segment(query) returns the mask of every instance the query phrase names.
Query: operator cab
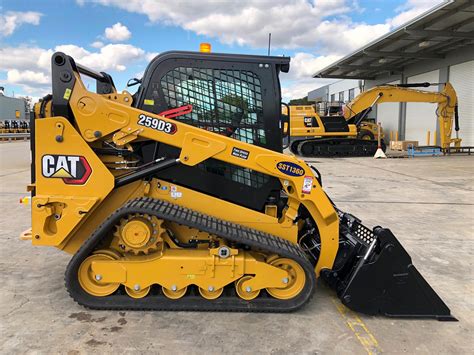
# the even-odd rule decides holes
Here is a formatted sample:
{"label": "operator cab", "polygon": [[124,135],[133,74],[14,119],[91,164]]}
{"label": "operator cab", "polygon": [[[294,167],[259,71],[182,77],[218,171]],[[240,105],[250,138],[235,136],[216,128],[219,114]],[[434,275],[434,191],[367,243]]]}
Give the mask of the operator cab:
{"label": "operator cab", "polygon": [[[280,104],[281,96],[279,73],[289,71],[290,57],[280,57],[208,53],[176,51],[169,51],[156,56],[148,65],[134,100],[133,106],[139,109],[157,114],[191,106],[190,112],[185,110],[173,119],[254,145],[282,153],[282,130]],[[213,159],[209,159],[197,166],[192,167],[181,164],[159,173],[157,177],[257,210],[262,210],[269,199],[278,199],[281,187],[278,179],[249,169],[236,166]],[[141,149],[145,162],[164,156],[179,157],[179,149],[157,142],[152,142]]]}

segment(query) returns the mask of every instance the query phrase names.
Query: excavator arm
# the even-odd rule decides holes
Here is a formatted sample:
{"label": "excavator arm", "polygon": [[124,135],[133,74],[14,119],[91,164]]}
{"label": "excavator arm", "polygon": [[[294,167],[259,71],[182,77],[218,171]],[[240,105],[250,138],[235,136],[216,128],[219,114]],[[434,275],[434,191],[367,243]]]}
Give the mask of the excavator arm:
{"label": "excavator arm", "polygon": [[378,86],[363,92],[345,106],[344,117],[348,120],[359,122],[368,114],[368,112],[374,105],[389,102],[414,102],[437,103],[436,114],[439,122],[440,132],[440,142],[442,148],[447,148],[452,144],[459,148],[461,141],[459,138],[451,138],[454,123],[457,134],[459,127],[457,112],[457,96],[453,86],[447,82],[441,92],[434,92],[423,90],[412,89],[411,87],[418,86],[428,86],[425,83],[421,84],[407,84]]}

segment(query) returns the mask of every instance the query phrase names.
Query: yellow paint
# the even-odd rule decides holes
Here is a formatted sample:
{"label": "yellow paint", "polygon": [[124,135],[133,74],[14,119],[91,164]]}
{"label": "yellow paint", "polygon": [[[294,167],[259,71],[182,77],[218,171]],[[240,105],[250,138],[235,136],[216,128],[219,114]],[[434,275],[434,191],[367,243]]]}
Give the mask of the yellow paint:
{"label": "yellow paint", "polygon": [[[359,95],[346,106],[350,109],[345,111],[345,117],[348,118],[356,113],[358,113],[370,106],[381,92],[383,94],[377,102],[379,104],[386,102],[416,102],[437,103],[438,105],[436,112],[440,130],[440,142],[442,148],[447,148],[453,143],[455,147],[459,147],[461,143],[461,139],[451,137],[453,125],[455,107],[457,104],[457,98],[456,91],[450,83],[446,83],[441,92],[435,92],[392,86],[383,86],[375,87],[364,92]],[[398,132],[395,140],[398,140]]]}
{"label": "yellow paint", "polygon": [[[302,160],[237,140],[174,120],[135,108],[124,102],[127,95],[120,97],[116,94],[102,95],[87,91],[79,76],[76,72],[74,88],[71,93],[69,103],[75,119],[74,126],[63,117],[52,117],[36,120],[36,198],[43,199],[38,209],[34,208],[32,217],[33,233],[40,237],[34,244],[53,245],[71,253],[75,252],[101,223],[114,211],[131,198],[145,196],[160,198],[191,208],[197,211],[276,235],[296,243],[298,227],[295,218],[299,207],[303,204],[317,223],[322,243],[320,257],[315,267],[316,275],[323,268],[332,268],[338,248],[339,228],[338,215],[308,165]],[[180,159],[182,164],[195,165],[204,160],[211,158],[276,177],[280,180],[282,188],[288,194],[288,205],[279,219],[262,211],[254,211],[189,190],[178,186],[181,196],[160,192],[154,179],[151,184],[141,181],[114,190],[114,176],[96,153],[92,150],[92,146],[100,147],[104,140],[126,147],[127,142],[149,140],[156,141],[182,149]],[[62,179],[44,177],[41,173],[41,157],[45,154],[67,154],[84,156],[93,170],[85,185],[66,185]],[[171,134],[138,124],[139,116],[144,114],[152,119],[175,125],[177,130]],[[202,277],[203,260],[209,260],[209,255],[201,255],[200,268],[193,267],[192,255],[186,254],[190,261],[185,266],[185,275],[195,275],[194,284],[205,287]],[[300,176],[289,176],[276,168],[282,162],[296,164],[305,172]],[[305,176],[313,177],[313,185],[310,193],[302,193]],[[130,270],[143,270],[137,262],[119,261],[125,266],[128,274]],[[122,268],[113,266],[114,271],[110,276],[110,282],[119,282]],[[244,159],[231,155],[234,148],[249,151],[248,158]],[[216,278],[222,281],[216,289],[238,279],[238,277]],[[107,264],[114,265],[114,260],[91,262],[92,268]],[[276,287],[270,272],[266,278],[266,287]],[[145,288],[158,280],[150,279],[144,280],[137,276]],[[142,260],[148,263],[168,263],[167,258],[163,257],[156,261]],[[164,279],[157,282],[169,290],[171,285]],[[181,289],[189,284],[189,279],[184,275]],[[261,269],[271,267],[257,260],[253,263],[262,264]],[[132,281],[125,281],[126,287],[133,287]],[[58,143],[56,135],[61,135],[64,139]],[[61,218],[54,220],[56,213],[61,213]],[[256,257],[249,254],[248,261]],[[254,282],[259,285],[258,279],[243,284]],[[173,254],[178,260],[183,256]],[[200,249],[191,252],[207,252]],[[274,275],[278,275],[278,271],[272,271]]]}
{"label": "yellow paint", "polygon": [[380,347],[378,342],[374,336],[369,330],[365,324],[356,313],[346,307],[337,300],[333,298],[333,302],[341,316],[347,325],[351,330],[369,355],[373,355],[382,353],[382,349]]}
{"label": "yellow paint", "polygon": [[[265,288],[274,293],[276,298],[285,299],[293,298],[301,292],[304,286],[304,271],[294,261],[286,259],[278,259],[269,264],[259,254],[235,249],[231,249],[231,256],[224,258],[217,257],[217,249],[197,249],[165,248],[162,253],[158,253],[136,257],[129,255],[117,258],[103,257],[104,253],[100,252],[84,261],[79,272],[84,282],[91,294],[103,296],[115,291],[114,286],[121,284],[133,289],[135,285],[145,288],[157,283],[170,291],[174,288],[179,290],[190,285],[196,285],[205,290],[213,289],[218,290],[246,275],[253,275],[243,283],[244,290],[248,287],[255,291]],[[285,267],[285,262],[290,262],[293,269]],[[95,275],[100,275],[100,280],[95,279]],[[104,291],[103,295],[96,291]]]}

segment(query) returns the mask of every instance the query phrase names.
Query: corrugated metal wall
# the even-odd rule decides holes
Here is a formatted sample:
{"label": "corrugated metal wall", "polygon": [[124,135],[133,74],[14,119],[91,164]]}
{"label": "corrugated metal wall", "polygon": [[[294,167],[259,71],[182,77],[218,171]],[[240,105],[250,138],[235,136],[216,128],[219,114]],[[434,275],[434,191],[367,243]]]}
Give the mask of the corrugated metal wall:
{"label": "corrugated metal wall", "polygon": [[[436,130],[437,119],[436,112],[437,104],[425,103],[407,103],[406,112],[406,128],[405,139],[418,141],[420,145],[427,145],[427,131],[431,131],[431,139],[430,144],[433,144],[433,134]],[[439,70],[435,70],[433,71],[413,76],[407,79],[407,83],[415,83],[424,82],[437,83],[439,80]],[[422,88],[422,90],[431,91],[438,91],[438,86],[437,85],[426,88]]]}
{"label": "corrugated metal wall", "polygon": [[[25,119],[25,102],[21,99],[10,97],[0,95],[0,120],[6,120]],[[16,111],[19,111],[20,117],[16,117]]]}
{"label": "corrugated metal wall", "polygon": [[[390,137],[390,131],[397,132],[399,128],[399,113],[400,103],[383,103],[377,106],[377,122],[381,123],[383,130],[385,134],[385,142],[389,143]],[[398,80],[387,83],[390,84],[398,84],[401,82]]]}
{"label": "corrugated metal wall", "polygon": [[457,93],[458,98],[458,102],[460,122],[460,137],[463,140],[460,145],[467,146],[474,146],[474,65],[474,60],[456,65],[450,67],[449,76],[451,84],[453,85]]}

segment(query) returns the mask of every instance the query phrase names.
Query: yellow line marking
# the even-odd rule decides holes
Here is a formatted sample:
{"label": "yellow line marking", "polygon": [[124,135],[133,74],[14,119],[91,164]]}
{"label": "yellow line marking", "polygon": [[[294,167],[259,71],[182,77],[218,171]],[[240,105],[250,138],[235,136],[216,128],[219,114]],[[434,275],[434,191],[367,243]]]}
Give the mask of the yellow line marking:
{"label": "yellow line marking", "polygon": [[333,302],[337,309],[348,326],[350,328],[357,338],[368,354],[371,355],[379,354],[383,352],[379,345],[377,340],[369,330],[365,324],[356,313],[346,307],[341,303],[337,300],[333,299]]}

